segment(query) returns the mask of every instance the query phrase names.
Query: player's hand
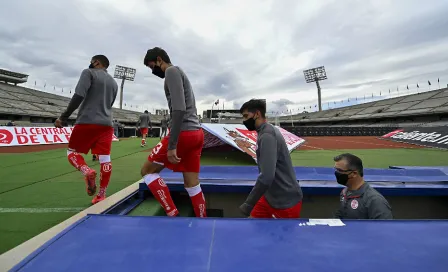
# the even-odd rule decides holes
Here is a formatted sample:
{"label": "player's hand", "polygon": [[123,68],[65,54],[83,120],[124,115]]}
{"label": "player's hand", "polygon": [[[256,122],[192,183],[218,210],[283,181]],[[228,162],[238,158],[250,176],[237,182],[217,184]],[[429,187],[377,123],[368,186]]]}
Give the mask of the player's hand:
{"label": "player's hand", "polygon": [[174,150],[168,150],[167,155],[168,161],[173,164],[178,164],[181,160],[181,159],[177,157],[177,153],[176,149],[172,149]]}
{"label": "player's hand", "polygon": [[253,207],[247,204],[248,203],[243,203],[239,208],[243,215],[244,215],[248,217],[249,217],[251,212],[253,208]]}
{"label": "player's hand", "polygon": [[62,122],[59,118],[57,120],[56,118],[55,124],[54,122],[55,127],[59,128],[63,128]]}

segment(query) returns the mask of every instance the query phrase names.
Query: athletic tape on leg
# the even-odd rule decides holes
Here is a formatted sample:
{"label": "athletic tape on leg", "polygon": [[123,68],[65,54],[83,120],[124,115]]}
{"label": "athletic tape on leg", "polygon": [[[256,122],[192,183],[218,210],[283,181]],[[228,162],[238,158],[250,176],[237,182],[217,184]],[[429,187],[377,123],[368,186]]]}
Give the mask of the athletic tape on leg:
{"label": "athletic tape on leg", "polygon": [[185,188],[188,193],[190,197],[193,196],[197,195],[198,194],[202,192],[200,184],[197,185],[193,187],[187,188]]}
{"label": "athletic tape on leg", "polygon": [[99,155],[99,160],[100,164],[107,163],[107,162],[111,162],[111,160],[110,155]]}
{"label": "athletic tape on leg", "polygon": [[[157,180],[161,177],[160,176],[159,174],[148,174],[143,177],[144,181],[147,185],[151,184],[152,182]],[[166,186],[165,184],[162,186]],[[163,180],[162,181],[163,183]]]}

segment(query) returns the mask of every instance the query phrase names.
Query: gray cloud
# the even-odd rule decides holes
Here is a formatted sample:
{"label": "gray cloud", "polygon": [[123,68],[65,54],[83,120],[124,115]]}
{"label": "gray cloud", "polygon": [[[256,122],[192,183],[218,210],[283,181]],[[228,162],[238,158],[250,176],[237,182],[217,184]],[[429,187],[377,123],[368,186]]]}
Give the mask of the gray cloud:
{"label": "gray cloud", "polygon": [[[429,79],[435,85],[439,77],[443,87],[448,81],[446,64],[448,60],[448,18],[445,13],[448,8],[448,1],[434,0],[429,4],[416,0],[390,1],[368,0],[360,2],[355,0],[339,1],[300,1],[286,0],[282,6],[272,0],[245,2],[241,7],[230,1],[218,4],[200,0],[180,2],[168,1],[161,2],[137,0],[124,2],[116,0],[91,2],[86,0],[66,1],[49,0],[39,1],[26,0],[3,2],[0,15],[0,65],[4,68],[29,74],[29,87],[36,81],[39,89],[47,82],[47,91],[53,91],[55,85],[57,93],[74,88],[81,70],[88,66],[91,55],[106,54],[112,62],[108,72],[112,73],[116,64],[137,68],[136,81],[125,83],[124,102],[133,109],[146,109],[166,108],[162,79],[155,78],[142,62],[146,50],[157,45],[166,49],[175,65],[182,67],[188,75],[195,91],[200,113],[218,99],[225,100],[226,107],[238,108],[247,100],[254,97],[267,99],[268,110],[304,109],[317,104],[316,85],[304,83],[303,69],[325,65],[329,79],[321,83],[324,103],[345,100],[350,97],[376,96],[389,90],[405,90],[406,86],[419,82],[422,90]],[[250,16],[240,10],[251,10]]]}

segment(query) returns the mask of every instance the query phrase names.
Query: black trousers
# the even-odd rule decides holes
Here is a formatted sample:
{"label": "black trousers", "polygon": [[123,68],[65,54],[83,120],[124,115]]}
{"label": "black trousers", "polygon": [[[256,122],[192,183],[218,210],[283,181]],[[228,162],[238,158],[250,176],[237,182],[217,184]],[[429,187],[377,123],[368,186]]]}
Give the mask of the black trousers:
{"label": "black trousers", "polygon": [[166,127],[162,127],[162,132],[161,130],[160,138],[163,137],[168,136],[166,135],[167,133],[167,128]]}

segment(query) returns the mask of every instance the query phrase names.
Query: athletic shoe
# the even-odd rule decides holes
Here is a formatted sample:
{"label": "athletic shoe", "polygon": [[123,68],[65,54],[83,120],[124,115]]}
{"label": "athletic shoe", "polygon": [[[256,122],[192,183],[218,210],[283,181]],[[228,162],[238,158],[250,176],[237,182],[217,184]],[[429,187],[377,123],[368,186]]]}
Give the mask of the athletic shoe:
{"label": "athletic shoe", "polygon": [[101,195],[97,195],[92,199],[92,203],[93,205],[99,202],[104,200],[106,198],[105,194]]}
{"label": "athletic shoe", "polygon": [[97,174],[95,170],[91,169],[85,176],[86,188],[87,193],[89,196],[93,196],[95,194],[96,190],[96,178]]}

